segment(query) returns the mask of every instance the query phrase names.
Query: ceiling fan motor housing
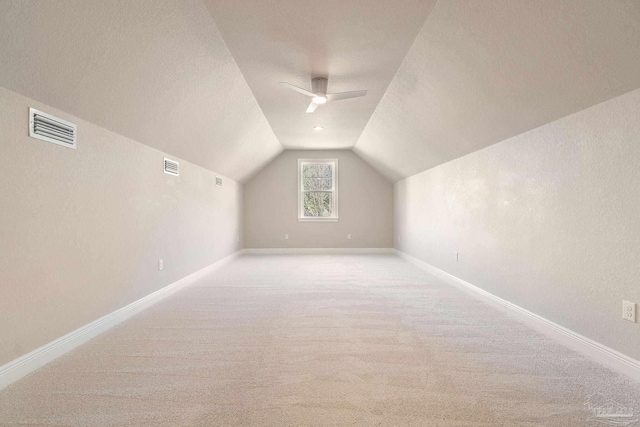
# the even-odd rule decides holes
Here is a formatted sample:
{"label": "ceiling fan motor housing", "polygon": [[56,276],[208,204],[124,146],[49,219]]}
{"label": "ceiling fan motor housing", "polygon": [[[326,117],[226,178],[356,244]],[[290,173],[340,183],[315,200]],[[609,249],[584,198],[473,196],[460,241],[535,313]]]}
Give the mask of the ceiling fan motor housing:
{"label": "ceiling fan motor housing", "polygon": [[322,96],[326,96],[327,92],[328,82],[328,78],[317,77],[312,79],[312,92],[317,95]]}

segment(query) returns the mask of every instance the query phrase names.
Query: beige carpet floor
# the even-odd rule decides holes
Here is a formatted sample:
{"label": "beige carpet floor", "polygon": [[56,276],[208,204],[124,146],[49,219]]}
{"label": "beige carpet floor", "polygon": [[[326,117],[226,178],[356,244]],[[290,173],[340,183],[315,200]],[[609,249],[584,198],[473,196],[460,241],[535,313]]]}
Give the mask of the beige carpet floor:
{"label": "beige carpet floor", "polygon": [[194,285],[160,303],[0,392],[0,425],[99,426],[600,426],[585,401],[598,404],[609,401],[635,408],[640,416],[640,385],[569,350],[490,307],[441,282],[394,255],[245,255]]}

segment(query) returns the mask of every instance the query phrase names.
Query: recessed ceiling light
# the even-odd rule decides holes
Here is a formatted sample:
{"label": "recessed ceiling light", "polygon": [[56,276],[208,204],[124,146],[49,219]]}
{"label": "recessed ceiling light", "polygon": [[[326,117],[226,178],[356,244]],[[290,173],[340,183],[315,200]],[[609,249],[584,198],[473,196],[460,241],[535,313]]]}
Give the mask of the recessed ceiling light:
{"label": "recessed ceiling light", "polygon": [[320,131],[323,130],[323,127],[321,126],[315,126],[312,128],[316,131]]}

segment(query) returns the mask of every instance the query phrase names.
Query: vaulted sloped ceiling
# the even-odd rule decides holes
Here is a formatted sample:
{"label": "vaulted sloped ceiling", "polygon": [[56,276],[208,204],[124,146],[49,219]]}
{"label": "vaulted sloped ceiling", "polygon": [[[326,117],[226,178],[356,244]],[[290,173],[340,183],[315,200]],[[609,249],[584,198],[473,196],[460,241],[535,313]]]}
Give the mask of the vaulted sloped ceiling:
{"label": "vaulted sloped ceiling", "polygon": [[433,9],[355,147],[354,151],[391,179],[396,180],[420,172],[640,87],[640,1],[594,0],[440,0]]}
{"label": "vaulted sloped ceiling", "polygon": [[[294,0],[0,0],[0,85],[138,141],[243,182],[286,148],[324,149],[351,148],[394,182],[640,87],[640,0]],[[309,89],[311,77],[329,77],[329,91],[370,90],[366,97],[322,105],[313,115],[303,113],[310,99],[277,85],[282,80]],[[320,133],[311,130],[317,124],[325,127]]]}
{"label": "vaulted sloped ceiling", "polygon": [[275,136],[203,3],[199,0],[160,1],[155,0],[0,0],[0,86],[40,101],[125,136],[240,181],[245,180],[284,149]]}
{"label": "vaulted sloped ceiling", "polygon": [[[204,0],[223,37],[276,135],[285,148],[300,149],[342,149],[354,146],[432,8],[436,0],[408,0],[392,1],[370,0]],[[334,102],[321,106],[312,114],[304,113],[311,99],[277,84],[283,81],[310,90],[312,77],[328,77],[329,92],[340,92],[365,89],[369,91],[366,97]],[[325,128],[322,132],[315,132],[311,129],[318,124]]]}

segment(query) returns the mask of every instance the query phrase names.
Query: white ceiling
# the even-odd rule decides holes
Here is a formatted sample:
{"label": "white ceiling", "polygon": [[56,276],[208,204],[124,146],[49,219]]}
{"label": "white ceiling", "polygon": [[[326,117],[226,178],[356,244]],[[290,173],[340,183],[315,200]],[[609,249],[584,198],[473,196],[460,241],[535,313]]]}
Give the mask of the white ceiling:
{"label": "white ceiling", "polygon": [[433,9],[354,149],[362,157],[393,181],[420,172],[640,87],[640,1],[636,0],[494,0],[488,1],[440,0]]}
{"label": "white ceiling", "polygon": [[[351,148],[355,144],[433,6],[436,0],[413,0],[391,1],[369,0],[298,0],[294,1],[260,0],[204,0],[234,58],[276,135],[285,148],[333,149],[338,148]],[[369,90],[366,97],[335,102],[319,107],[313,115],[304,113],[310,101],[308,97],[282,87],[278,82],[283,81],[311,90],[311,77],[329,77],[329,93],[365,89]],[[322,133],[311,130],[316,125],[324,126]]]}
{"label": "white ceiling", "polygon": [[244,181],[283,150],[227,48],[204,4],[199,0],[160,1],[154,0],[58,0],[54,1],[0,0],[0,86],[53,106],[120,134],[237,180]]}
{"label": "white ceiling", "polygon": [[[0,0],[0,85],[138,141],[240,181],[246,181],[285,148],[325,149],[351,148],[390,179],[396,181],[640,87],[640,0],[322,0],[55,0]],[[329,76],[329,92],[369,89],[367,97],[336,102],[320,107],[315,114],[304,114],[309,98],[277,85],[280,80],[310,89],[310,77]],[[317,124],[326,127],[320,134],[311,130]]]}

